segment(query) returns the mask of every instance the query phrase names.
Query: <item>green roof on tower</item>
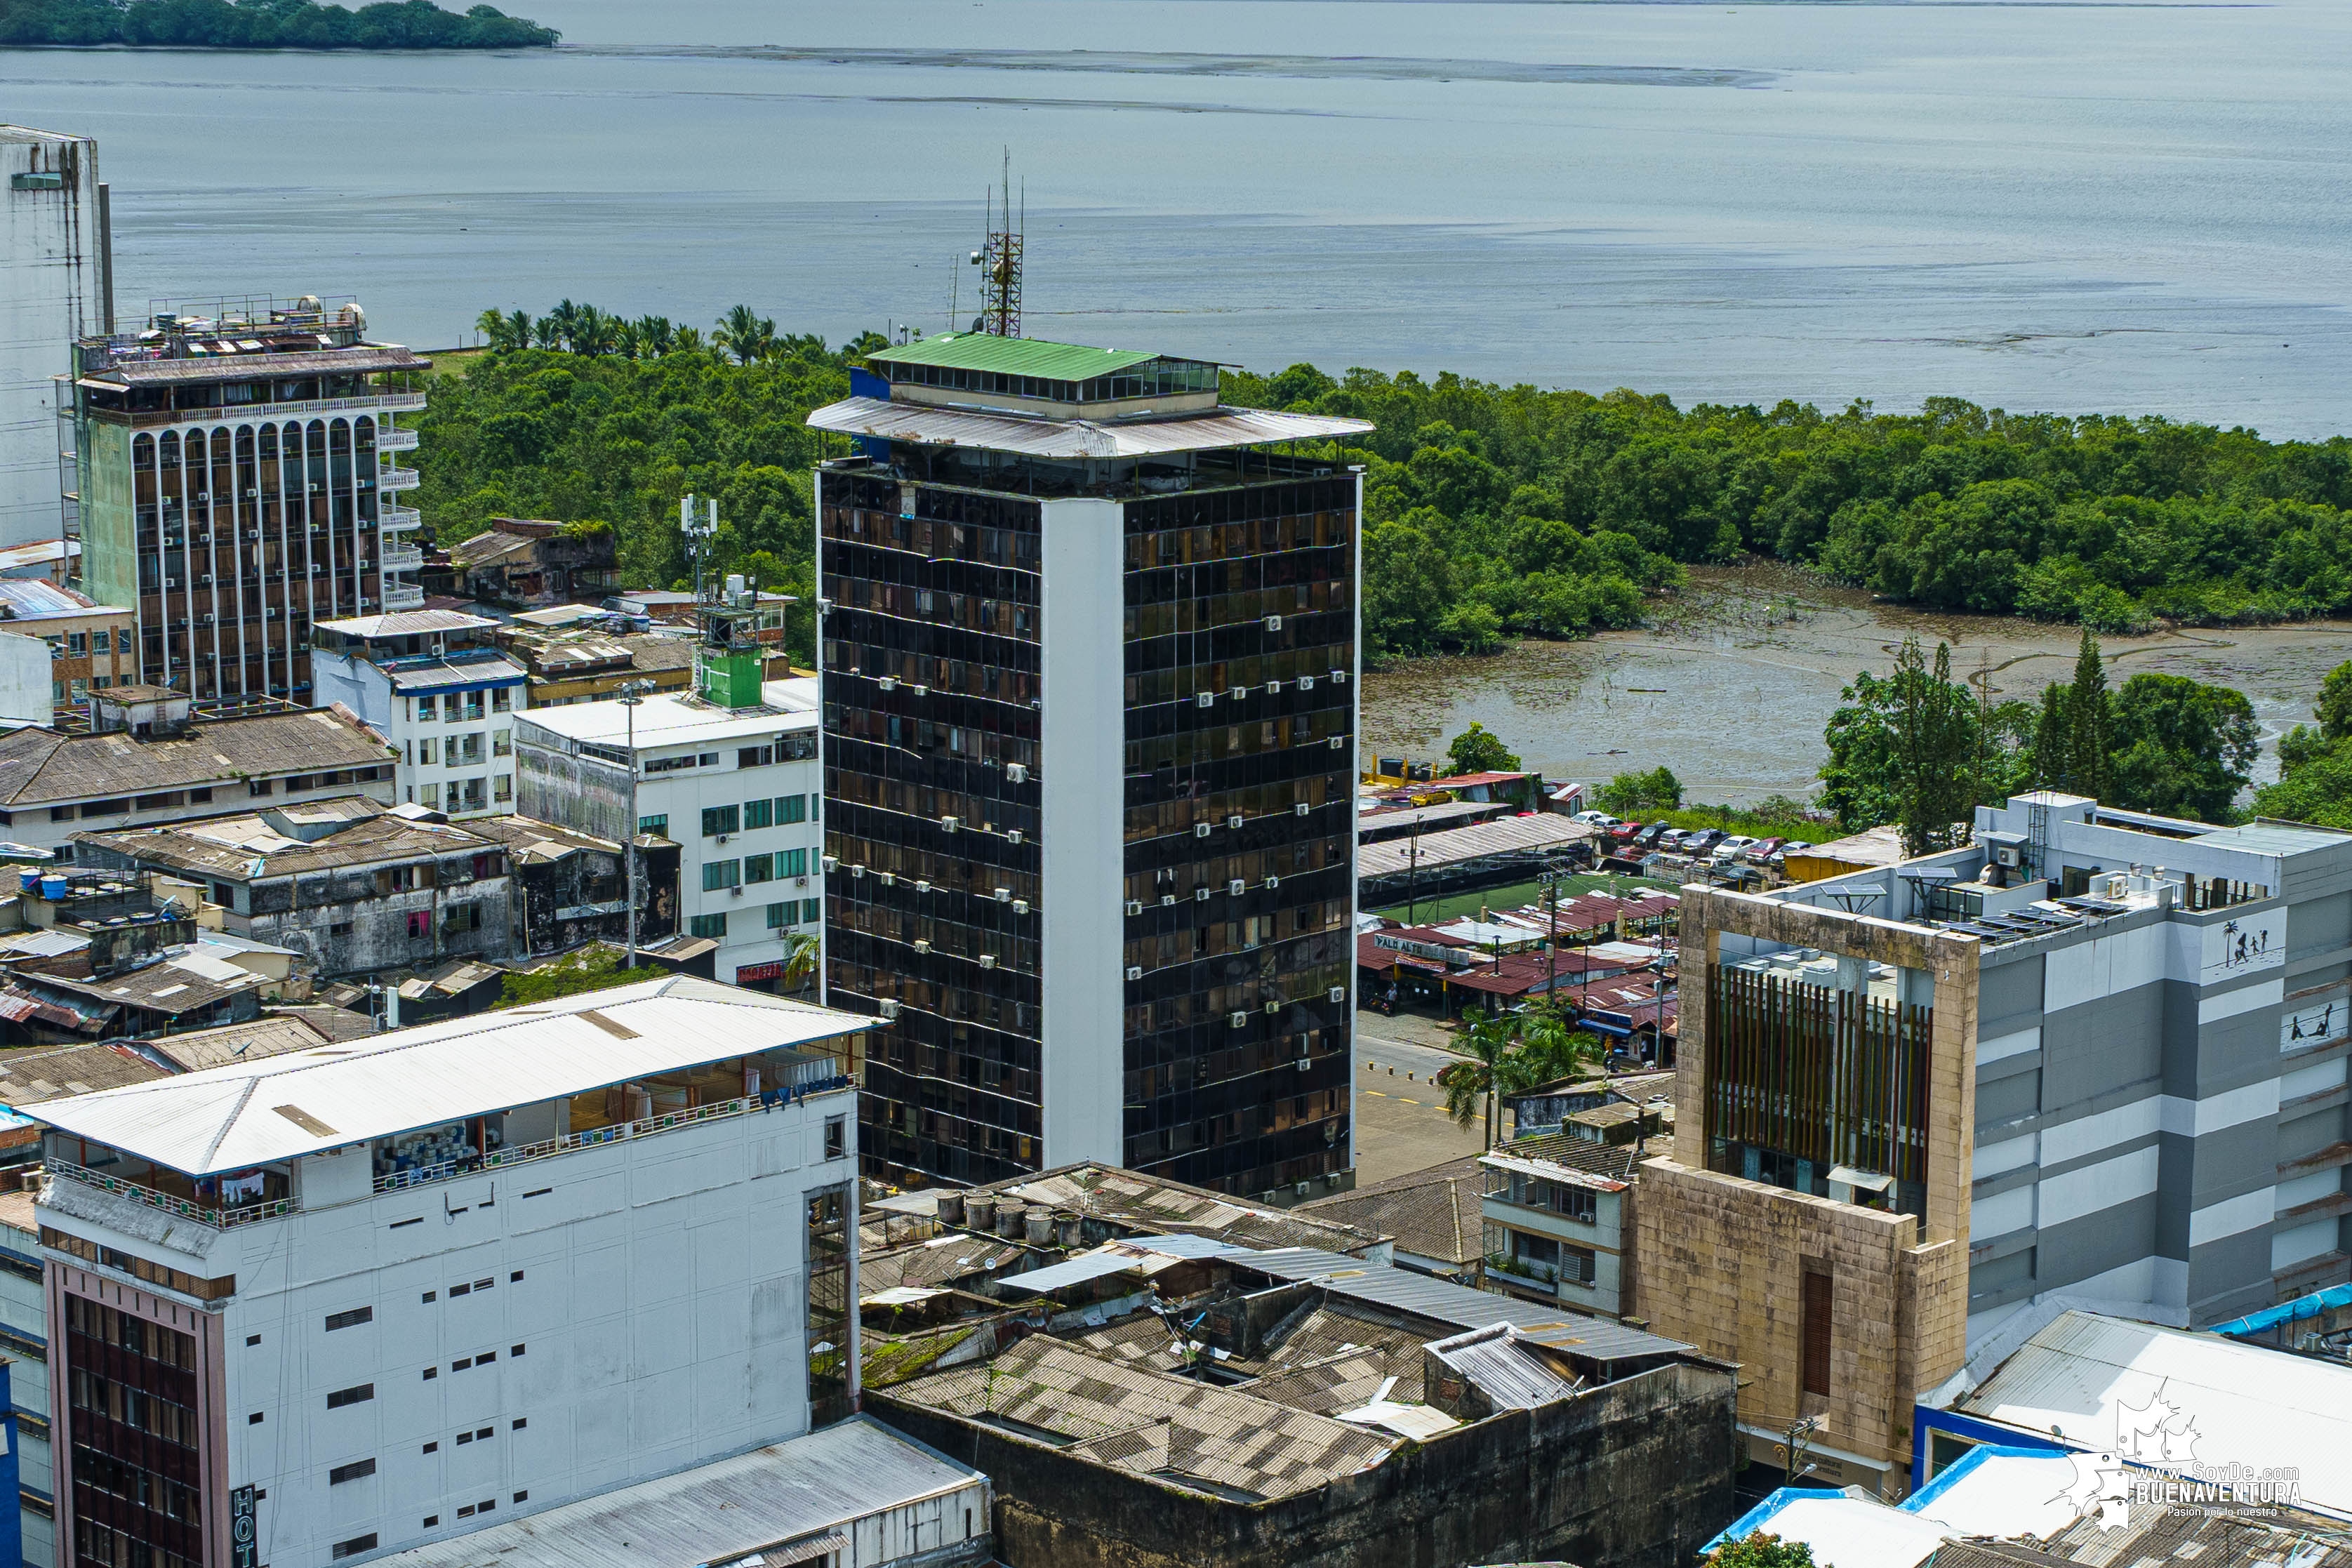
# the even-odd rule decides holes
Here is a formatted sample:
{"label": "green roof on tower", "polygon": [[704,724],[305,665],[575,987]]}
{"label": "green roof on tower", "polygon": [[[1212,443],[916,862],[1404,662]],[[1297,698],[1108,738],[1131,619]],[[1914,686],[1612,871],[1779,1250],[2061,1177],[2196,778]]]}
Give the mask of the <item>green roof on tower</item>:
{"label": "green roof on tower", "polygon": [[1168,357],[1155,353],[1115,350],[982,333],[944,333],[867,354],[870,363],[918,364],[1064,381],[1079,382]]}

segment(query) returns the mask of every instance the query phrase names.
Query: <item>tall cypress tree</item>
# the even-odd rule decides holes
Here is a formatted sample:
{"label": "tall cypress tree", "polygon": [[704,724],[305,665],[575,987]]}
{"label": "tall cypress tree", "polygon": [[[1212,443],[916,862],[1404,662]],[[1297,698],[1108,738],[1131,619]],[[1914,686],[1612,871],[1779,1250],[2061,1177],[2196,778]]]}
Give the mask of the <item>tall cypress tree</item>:
{"label": "tall cypress tree", "polygon": [[1906,641],[1896,658],[1893,725],[1900,788],[1900,822],[1906,855],[1916,856],[1951,847],[1964,838],[1975,802],[1976,707],[1966,689],[1951,680],[1948,646],[1940,642],[1931,668],[1916,637]]}
{"label": "tall cypress tree", "polygon": [[2104,799],[2108,783],[2108,697],[2099,646],[2087,626],[2083,630],[2075,671],[2065,703],[2068,724],[2067,765],[2064,787],[2075,795]]}

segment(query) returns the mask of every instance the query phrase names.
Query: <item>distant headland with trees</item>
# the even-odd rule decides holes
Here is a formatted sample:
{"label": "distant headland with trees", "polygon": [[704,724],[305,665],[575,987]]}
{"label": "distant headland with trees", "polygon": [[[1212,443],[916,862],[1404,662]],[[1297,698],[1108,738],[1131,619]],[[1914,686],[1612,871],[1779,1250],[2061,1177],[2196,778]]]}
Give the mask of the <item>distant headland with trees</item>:
{"label": "distant headland with trees", "polygon": [[427,49],[503,49],[551,47],[561,39],[558,31],[479,4],[457,14],[425,0],[382,0],[352,9],[310,0],[0,0],[0,47],[127,47],[182,48],[362,50]]}

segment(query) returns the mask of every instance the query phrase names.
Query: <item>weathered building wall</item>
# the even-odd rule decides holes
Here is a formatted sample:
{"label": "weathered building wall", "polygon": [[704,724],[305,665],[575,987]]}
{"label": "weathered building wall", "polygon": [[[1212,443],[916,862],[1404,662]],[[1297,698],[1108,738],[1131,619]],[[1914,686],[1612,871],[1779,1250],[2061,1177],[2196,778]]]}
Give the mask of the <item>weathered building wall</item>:
{"label": "weathered building wall", "polygon": [[13,131],[0,135],[0,274],[8,283],[0,292],[0,547],[59,537],[61,524],[59,453],[54,377],[71,372],[70,345],[78,336],[111,330],[110,258],[95,142],[85,138]]}
{"label": "weathered building wall", "polygon": [[[514,918],[517,956],[537,956],[563,952],[592,941],[625,942],[628,930],[627,876],[623,855],[583,849],[549,861],[515,861]],[[665,841],[640,849],[637,936],[641,944],[662,940],[677,932],[679,847]]]}
{"label": "weathered building wall", "polygon": [[[1882,1465],[1885,1484],[1898,1488],[1908,1463],[1915,1396],[1948,1377],[1965,1360],[1979,945],[1976,938],[1694,886],[1684,889],[1679,966],[1685,995],[1705,998],[1725,931],[1866,959],[1927,974],[1933,986],[1925,1221],[1798,1193],[1708,1170],[1708,1017],[1705,1005],[1685,1008],[1676,1088],[1677,1157],[1644,1163],[1635,1220],[1643,1313],[1654,1331],[1743,1365],[1739,1417],[1751,1427],[1780,1433],[1802,1415],[1821,1415],[1816,1443]],[[1831,1279],[1831,1374],[1827,1398],[1802,1394],[1802,1306],[1805,1275]],[[1870,1484],[1882,1479],[1862,1466],[1838,1465],[1837,1484]]]}
{"label": "weathered building wall", "polygon": [[1229,1500],[1066,1455],[1045,1444],[868,1391],[868,1413],[990,1476],[996,1487],[999,1553],[1013,1568],[1439,1568],[1467,1563],[1563,1558],[1593,1568],[1676,1568],[1738,1512],[1732,1493],[1734,1379],[1731,1369],[1685,1362],[1535,1411],[1511,1411],[1425,1444],[1407,1445],[1374,1468],[1299,1495],[1264,1503]]}

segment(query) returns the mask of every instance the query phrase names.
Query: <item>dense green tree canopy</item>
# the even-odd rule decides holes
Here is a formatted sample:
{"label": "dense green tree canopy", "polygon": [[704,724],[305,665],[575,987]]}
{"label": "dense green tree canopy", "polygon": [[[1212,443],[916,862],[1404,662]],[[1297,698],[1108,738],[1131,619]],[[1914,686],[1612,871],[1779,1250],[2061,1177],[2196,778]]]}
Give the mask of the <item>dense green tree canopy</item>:
{"label": "dense green tree canopy", "polygon": [[424,0],[382,0],[352,9],[305,0],[0,0],[0,45],[122,45],[178,47],[360,49],[515,48],[552,47],[560,33],[478,4],[459,15]]}
{"label": "dense green tree canopy", "polygon": [[2141,673],[2127,679],[2109,704],[2108,799],[2124,807],[2208,821],[2229,821],[2236,795],[2249,783],[2261,735],[2249,699],[2234,689],[2168,674]]}
{"label": "dense green tree canopy", "polygon": [[1466,730],[1454,738],[1449,747],[1448,756],[1450,771],[1455,775],[1491,772],[1512,772],[1521,768],[1520,756],[1509,751],[1501,739],[1475,720]]}

